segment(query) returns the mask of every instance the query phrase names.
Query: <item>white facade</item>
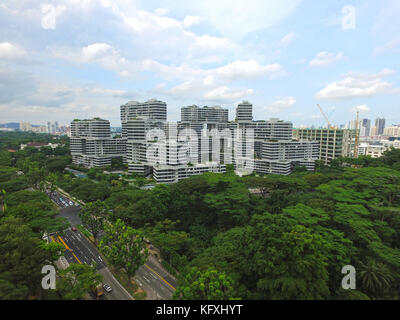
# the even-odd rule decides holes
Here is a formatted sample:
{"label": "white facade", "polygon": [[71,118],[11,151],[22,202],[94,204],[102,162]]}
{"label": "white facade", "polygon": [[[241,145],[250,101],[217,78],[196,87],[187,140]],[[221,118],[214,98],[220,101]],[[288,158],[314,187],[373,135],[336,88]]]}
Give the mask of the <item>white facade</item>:
{"label": "white facade", "polygon": [[99,118],[95,118],[90,120],[74,120],[71,124],[71,128],[70,149],[73,163],[82,166],[90,168],[95,167],[103,167],[111,165],[113,158],[123,158],[126,153],[126,141],[123,139],[115,139],[111,138],[110,124],[108,120],[104,120]]}
{"label": "white facade", "polygon": [[159,183],[175,183],[181,180],[195,175],[199,175],[207,172],[222,173],[226,173],[226,166],[222,164],[218,163],[207,163],[192,165],[168,166],[158,165],[154,166],[153,171],[153,178]]}
{"label": "white facade", "polygon": [[206,106],[201,108],[195,105],[181,108],[181,122],[192,122],[215,123],[219,123],[228,122],[229,113],[228,109],[224,109],[219,106],[212,106],[210,107]]}
{"label": "white facade", "polygon": [[236,120],[237,122],[248,121],[253,121],[253,108],[252,104],[247,101],[244,101],[238,105],[236,109]]}
{"label": "white facade", "polygon": [[388,127],[384,128],[383,133],[384,136],[395,137],[400,137],[400,126],[390,126],[392,127]]}

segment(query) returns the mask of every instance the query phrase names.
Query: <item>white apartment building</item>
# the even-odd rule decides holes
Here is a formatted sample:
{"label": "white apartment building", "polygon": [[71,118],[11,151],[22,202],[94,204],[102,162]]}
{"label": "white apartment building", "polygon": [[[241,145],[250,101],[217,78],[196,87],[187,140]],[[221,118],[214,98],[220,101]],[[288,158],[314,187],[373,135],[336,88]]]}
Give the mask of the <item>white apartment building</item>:
{"label": "white apartment building", "polygon": [[167,106],[165,102],[159,101],[155,99],[152,99],[145,102],[130,101],[125,104],[120,106],[120,115],[122,127],[122,137],[125,138],[126,134],[126,122],[132,120],[139,118],[145,118],[155,122],[167,122]]}
{"label": "white apartment building", "polygon": [[384,136],[395,137],[400,137],[400,126],[391,126],[383,129],[383,134]]}
{"label": "white apartment building", "polygon": [[215,162],[210,162],[208,163],[203,163],[191,165],[168,166],[162,165],[158,165],[154,166],[153,171],[153,178],[159,183],[175,183],[181,180],[195,175],[199,175],[207,172],[220,173],[226,173],[226,165]]}
{"label": "white apartment building", "polygon": [[70,149],[73,163],[82,166],[90,168],[93,167],[102,167],[111,165],[113,158],[123,158],[126,153],[126,141],[123,139],[115,139],[111,138],[110,121],[97,118],[88,120],[74,120],[71,124],[71,128]]}
{"label": "white apartment building", "polygon": [[253,108],[252,104],[247,101],[244,101],[238,105],[236,109],[236,121],[239,122],[248,121],[252,121],[253,119],[253,114],[252,112]]}
{"label": "white apartment building", "polygon": [[191,122],[214,123],[221,123],[228,122],[229,113],[229,109],[224,109],[219,106],[210,106],[212,107],[205,106],[201,108],[195,105],[181,108],[181,122]]}
{"label": "white apartment building", "polygon": [[359,150],[359,155],[370,156],[374,158],[380,158],[386,151],[391,149],[392,148],[396,149],[400,149],[400,141],[398,140],[391,141],[389,140],[377,140],[379,141],[368,142],[364,142],[360,143]]}
{"label": "white apartment building", "polygon": [[304,166],[309,170],[313,170],[319,155],[319,142],[307,139],[298,141],[293,139],[293,126],[291,122],[273,118],[267,121],[253,121],[252,104],[246,101],[237,105],[235,122],[228,122],[228,110],[217,106],[200,108],[196,106],[183,107],[181,111],[182,121],[175,123],[167,123],[167,103],[152,99],[143,103],[131,101],[121,106],[122,139],[112,139],[109,121],[97,118],[89,120],[74,120],[71,125],[71,152],[74,163],[88,167],[110,165],[113,157],[121,157],[128,166],[129,172],[145,176],[152,174],[157,182],[172,183],[188,177],[206,172],[226,172],[226,164],[233,164],[238,172],[255,171],[262,174],[290,174],[295,166]]}

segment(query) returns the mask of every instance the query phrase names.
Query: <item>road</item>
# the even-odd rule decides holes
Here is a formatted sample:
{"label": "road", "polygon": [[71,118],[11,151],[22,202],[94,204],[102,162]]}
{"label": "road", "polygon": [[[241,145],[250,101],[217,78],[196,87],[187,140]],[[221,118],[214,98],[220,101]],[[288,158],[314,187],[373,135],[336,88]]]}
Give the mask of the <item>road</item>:
{"label": "road", "polygon": [[148,260],[145,265],[140,267],[136,273],[134,278],[140,287],[147,293],[146,300],[170,300],[175,291],[177,284],[176,280],[164,270],[157,260],[152,256],[150,255]]}
{"label": "road", "polygon": [[[80,263],[91,264],[95,262],[97,266],[98,272],[104,276],[104,282],[110,285],[114,290],[110,293],[105,293],[108,300],[131,300],[132,298],[129,294],[114,277],[107,267],[96,247],[80,232],[67,229],[61,235],[53,236],[53,239],[64,245],[66,258],[69,263]],[[140,267],[136,273],[134,278],[137,283],[146,293],[146,300],[169,300],[171,299],[177,285],[176,279],[163,269],[161,265],[154,256],[150,255],[148,260],[145,265]],[[60,215],[68,219],[71,225],[75,226],[81,223],[79,216],[80,207],[74,206],[68,206],[66,207],[61,204]],[[68,199],[63,195],[65,201]]]}
{"label": "road", "polygon": [[78,231],[71,231],[71,228],[64,231],[62,236],[59,235],[58,237],[60,241],[66,248],[66,252],[69,253],[71,258],[66,257],[68,262],[73,263],[81,263],[90,264],[95,263],[98,270],[99,270],[107,266],[106,265],[97,249],[93,244],[89,242],[83,234]]}
{"label": "road", "polygon": [[52,236],[52,240],[56,241],[64,245],[65,249],[64,255],[69,263],[89,264],[96,263],[97,271],[104,276],[103,283],[109,284],[113,290],[111,293],[105,293],[106,300],[132,300],[131,295],[126,290],[114,277],[107,267],[96,247],[86,239],[82,233],[68,229],[64,231],[62,235]]}

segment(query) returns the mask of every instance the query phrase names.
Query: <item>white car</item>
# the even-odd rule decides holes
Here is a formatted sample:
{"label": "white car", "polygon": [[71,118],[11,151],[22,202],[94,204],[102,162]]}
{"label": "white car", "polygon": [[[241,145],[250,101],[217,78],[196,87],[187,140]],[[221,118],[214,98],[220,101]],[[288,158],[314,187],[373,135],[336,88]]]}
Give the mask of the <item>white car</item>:
{"label": "white car", "polygon": [[110,285],[106,284],[104,284],[103,287],[105,291],[109,293],[110,291],[111,293],[112,289]]}

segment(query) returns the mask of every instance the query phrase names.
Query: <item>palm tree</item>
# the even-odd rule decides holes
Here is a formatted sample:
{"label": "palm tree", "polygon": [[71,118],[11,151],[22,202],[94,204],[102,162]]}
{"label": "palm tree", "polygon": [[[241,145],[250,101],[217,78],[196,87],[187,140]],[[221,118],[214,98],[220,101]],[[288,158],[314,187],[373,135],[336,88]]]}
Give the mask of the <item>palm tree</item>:
{"label": "palm tree", "polygon": [[375,260],[370,260],[365,264],[360,262],[359,280],[361,281],[361,288],[372,297],[376,298],[380,297],[390,289],[394,279],[390,270],[386,265]]}

